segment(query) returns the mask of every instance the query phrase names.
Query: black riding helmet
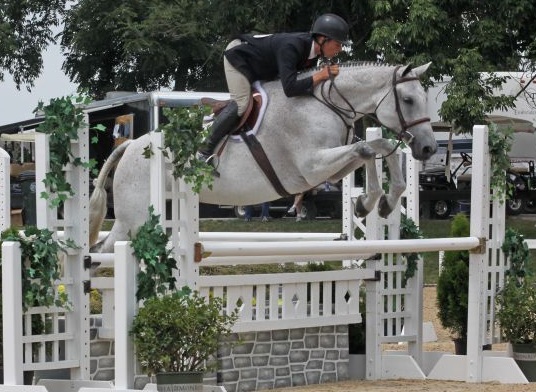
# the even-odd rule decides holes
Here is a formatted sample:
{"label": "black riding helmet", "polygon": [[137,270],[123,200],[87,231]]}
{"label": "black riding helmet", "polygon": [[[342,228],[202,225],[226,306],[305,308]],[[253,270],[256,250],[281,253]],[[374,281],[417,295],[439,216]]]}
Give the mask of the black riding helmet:
{"label": "black riding helmet", "polygon": [[311,32],[314,35],[322,35],[328,38],[344,43],[348,39],[349,28],[347,23],[344,19],[337,15],[330,13],[324,14],[318,17],[314,23]]}

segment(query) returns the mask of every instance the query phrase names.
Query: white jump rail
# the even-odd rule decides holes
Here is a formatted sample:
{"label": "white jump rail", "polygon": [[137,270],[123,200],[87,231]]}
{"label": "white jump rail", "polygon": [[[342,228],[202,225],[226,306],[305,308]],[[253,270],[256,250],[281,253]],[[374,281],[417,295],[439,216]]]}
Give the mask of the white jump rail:
{"label": "white jump rail", "polygon": [[478,237],[463,237],[458,238],[421,239],[413,240],[378,240],[356,241],[330,241],[300,242],[279,242],[275,245],[250,242],[201,242],[197,245],[199,252],[197,262],[204,258],[215,260],[221,257],[236,257],[273,256],[309,256],[324,257],[328,256],[351,257],[361,254],[390,253],[413,253],[446,250],[470,250],[481,245]]}

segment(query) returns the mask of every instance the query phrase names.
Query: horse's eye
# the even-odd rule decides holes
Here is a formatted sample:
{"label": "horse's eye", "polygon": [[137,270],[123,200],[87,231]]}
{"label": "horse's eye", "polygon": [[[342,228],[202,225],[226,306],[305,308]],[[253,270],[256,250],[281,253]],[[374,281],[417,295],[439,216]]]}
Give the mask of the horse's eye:
{"label": "horse's eye", "polygon": [[403,97],[403,102],[409,105],[413,104],[413,99],[411,97],[407,96]]}

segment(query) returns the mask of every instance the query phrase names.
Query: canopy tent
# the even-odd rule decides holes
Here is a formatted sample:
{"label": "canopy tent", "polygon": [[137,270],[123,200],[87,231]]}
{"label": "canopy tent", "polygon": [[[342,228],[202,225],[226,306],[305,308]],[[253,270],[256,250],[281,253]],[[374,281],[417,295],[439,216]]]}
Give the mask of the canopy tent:
{"label": "canopy tent", "polygon": [[0,141],[5,142],[34,142],[35,140],[35,132],[31,131],[31,132],[18,133],[14,134],[1,134],[0,137]]}
{"label": "canopy tent", "polygon": [[[527,120],[516,118],[500,115],[489,115],[485,117],[489,123],[493,123],[499,126],[499,128],[505,127],[511,127],[515,133],[534,133],[536,130],[532,122]],[[432,127],[435,132],[450,132],[452,128],[451,124],[447,122],[438,121],[436,122],[432,122]]]}
{"label": "canopy tent", "polygon": [[[488,122],[496,124],[500,129],[509,127],[513,129],[514,133],[512,147],[509,154],[510,158],[514,160],[536,160],[536,130],[532,122],[527,120],[500,115],[488,115],[486,118]],[[442,132],[449,133],[452,128],[450,123],[444,122],[433,122],[432,125],[434,132]],[[448,135],[449,138],[452,137],[452,143],[450,147],[450,152],[457,152],[456,141],[463,135]],[[465,151],[468,145],[472,144],[471,134],[463,134]]]}

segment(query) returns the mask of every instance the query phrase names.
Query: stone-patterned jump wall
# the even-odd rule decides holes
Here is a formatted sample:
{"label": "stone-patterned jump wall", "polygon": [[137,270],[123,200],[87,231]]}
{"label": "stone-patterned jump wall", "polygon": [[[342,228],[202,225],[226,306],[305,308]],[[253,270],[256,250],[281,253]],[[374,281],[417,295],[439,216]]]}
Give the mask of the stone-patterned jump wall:
{"label": "stone-patterned jump wall", "polygon": [[[223,385],[228,392],[244,392],[345,381],[349,379],[348,327],[344,325],[309,328],[300,328],[235,334],[231,340],[241,342],[231,347],[223,344],[218,353],[219,368],[217,372],[206,374],[204,383],[208,385]],[[113,380],[115,376],[114,369],[114,340],[98,338],[98,329],[102,320],[98,317],[91,317],[91,377],[95,380]],[[134,389],[142,389],[149,380],[148,376],[138,375],[134,384]]]}
{"label": "stone-patterned jump wall", "polygon": [[308,385],[349,380],[348,329],[346,325],[310,328],[303,328],[244,333],[237,334],[235,338],[240,340],[240,344],[230,348],[223,345],[218,354],[220,365],[217,377],[217,384],[225,387],[228,392],[242,392]]}
{"label": "stone-patterned jump wall", "polygon": [[103,339],[98,336],[98,328],[102,326],[102,319],[100,315],[95,315],[90,317],[90,368],[91,380],[101,380],[106,381],[115,379],[115,349],[114,340],[110,339]]}

